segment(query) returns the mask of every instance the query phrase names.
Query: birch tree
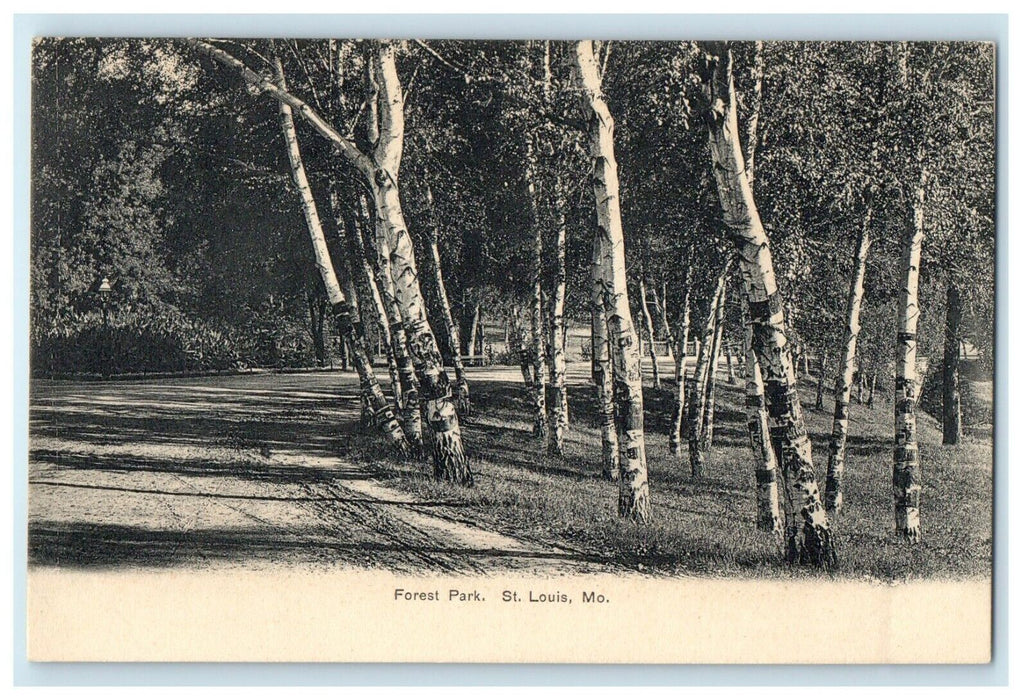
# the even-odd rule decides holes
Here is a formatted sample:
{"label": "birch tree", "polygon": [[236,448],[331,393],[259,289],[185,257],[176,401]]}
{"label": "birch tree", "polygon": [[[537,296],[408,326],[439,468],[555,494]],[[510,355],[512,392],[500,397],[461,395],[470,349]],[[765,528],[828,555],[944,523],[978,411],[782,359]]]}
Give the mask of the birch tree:
{"label": "birch tree", "polygon": [[639,367],[640,347],[631,316],[625,269],[624,244],[619,203],[617,167],[614,149],[614,121],[602,94],[599,68],[592,41],[577,42],[574,51],[574,73],[581,96],[590,142],[590,153],[593,160],[593,181],[597,220],[597,242],[601,281],[596,293],[603,298],[613,367],[613,387],[619,448],[619,515],[643,522],[649,521],[651,512],[643,431],[643,412],[642,389]]}
{"label": "birch tree", "polygon": [[[368,397],[378,426],[405,457],[410,453],[410,447],[379,385],[372,368],[362,328],[355,324],[352,317],[351,305],[356,303],[356,299],[347,300],[337,279],[303,163],[290,105],[281,101],[279,106],[281,127],[288,153],[291,171],[311,237],[317,267],[322,278],[340,334],[350,347],[362,386],[362,393]],[[281,63],[276,56],[274,60],[277,87],[285,93],[287,89]]]}
{"label": "birch tree", "polygon": [[373,198],[377,220],[388,249],[392,276],[412,357],[426,404],[433,444],[434,472],[437,479],[471,485],[472,479],[463,447],[459,422],[437,344],[428,322],[418,279],[411,238],[405,222],[398,187],[399,169],[403,146],[404,123],[402,90],[395,64],[395,45],[389,42],[377,42],[368,57],[379,89],[377,99],[379,134],[374,148],[366,151],[331,125],[317,110],[291,92],[278,87],[266,76],[251,69],[239,60],[208,42],[190,40],[191,44],[203,54],[237,71],[245,81],[259,91],[299,112],[317,133],[332,144],[354,172],[363,179]]}
{"label": "birch tree", "polygon": [[836,564],[836,545],[820,496],[811,458],[811,446],[802,416],[792,358],[788,348],[781,301],[778,294],[770,248],[749,184],[737,126],[736,101],[732,70],[732,56],[725,42],[706,45],[708,53],[703,63],[703,78],[708,100],[705,111],[713,169],[729,235],[740,255],[740,267],[747,293],[753,345],[765,384],[772,439],[786,478],[786,562],[833,568]]}

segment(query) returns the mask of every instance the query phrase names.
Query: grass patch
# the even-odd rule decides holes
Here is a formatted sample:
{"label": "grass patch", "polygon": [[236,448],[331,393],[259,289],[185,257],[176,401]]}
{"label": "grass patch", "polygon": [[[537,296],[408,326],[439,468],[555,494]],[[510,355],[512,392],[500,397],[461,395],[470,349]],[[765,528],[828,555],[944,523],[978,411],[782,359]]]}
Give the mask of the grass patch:
{"label": "grass patch", "polygon": [[[617,487],[602,476],[599,439],[592,387],[584,381],[581,367],[570,393],[572,421],[563,458],[548,457],[531,433],[530,406],[521,384],[513,382],[472,380],[473,414],[461,424],[476,483],[472,489],[433,482],[427,463],[383,459],[381,440],[342,426],[347,459],[363,461],[384,483],[425,499],[455,504],[446,515],[514,536],[579,551],[626,568],[663,574],[699,574],[715,576],[810,576],[811,572],[785,567],[782,560],[780,539],[756,530],[753,464],[744,422],[743,386],[718,382],[715,434],[705,476],[697,481],[690,478],[688,464],[669,455],[666,438],[672,399],[671,379],[659,390],[645,388],[646,443],[654,523],[642,528],[616,516]],[[972,435],[959,447],[942,447],[939,428],[927,414],[918,415],[923,477],[923,542],[913,547],[901,543],[894,538],[891,485],[893,424],[891,397],[882,394],[875,409],[853,406],[844,485],[844,511],[833,523],[840,549],[840,568],[836,575],[894,581],[912,578],[981,577],[990,575],[992,543],[992,445]],[[832,417],[832,399],[827,396],[826,411],[813,410],[814,385],[806,382],[800,387],[817,470],[823,477]]]}

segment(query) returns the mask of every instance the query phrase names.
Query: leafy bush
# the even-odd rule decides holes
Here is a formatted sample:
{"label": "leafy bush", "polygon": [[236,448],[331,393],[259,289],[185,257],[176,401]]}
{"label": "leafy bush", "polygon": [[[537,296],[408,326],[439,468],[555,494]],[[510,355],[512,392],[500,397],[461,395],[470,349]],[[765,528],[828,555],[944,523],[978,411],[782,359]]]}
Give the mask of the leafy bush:
{"label": "leafy bush", "polygon": [[255,367],[281,368],[314,366],[315,362],[313,343],[302,325],[277,319],[241,328],[219,327],[205,320],[192,318],[174,310],[164,310],[146,315],[139,314],[114,319],[106,326],[94,317],[81,324],[47,328],[33,333],[31,352],[32,373],[40,377],[81,373],[114,375],[118,374],[221,371]]}

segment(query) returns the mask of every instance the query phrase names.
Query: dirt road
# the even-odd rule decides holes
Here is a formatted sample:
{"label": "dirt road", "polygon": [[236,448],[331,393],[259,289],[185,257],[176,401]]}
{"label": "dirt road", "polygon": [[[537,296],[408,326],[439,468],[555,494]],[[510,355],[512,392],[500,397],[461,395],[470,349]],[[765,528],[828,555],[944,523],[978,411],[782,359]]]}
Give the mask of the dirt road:
{"label": "dirt road", "polygon": [[[453,515],[456,504],[421,501],[376,483],[374,469],[346,460],[346,437],[333,426],[351,426],[359,420],[356,376],[322,372],[120,382],[34,382],[31,393],[29,484],[29,564],[78,568],[375,567],[410,572],[484,572],[494,570],[591,571],[599,567],[577,553],[522,541],[487,530]],[[478,381],[520,380],[516,370],[474,369]]]}

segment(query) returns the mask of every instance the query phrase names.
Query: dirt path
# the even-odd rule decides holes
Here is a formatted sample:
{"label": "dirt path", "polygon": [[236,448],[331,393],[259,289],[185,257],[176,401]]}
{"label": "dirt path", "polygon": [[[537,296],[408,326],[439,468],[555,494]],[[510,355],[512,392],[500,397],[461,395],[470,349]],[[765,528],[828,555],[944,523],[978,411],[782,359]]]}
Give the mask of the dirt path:
{"label": "dirt path", "polygon": [[[533,544],[480,528],[453,515],[459,504],[421,501],[379,484],[371,471],[338,455],[339,443],[330,426],[358,421],[357,385],[353,375],[314,373],[107,383],[35,382],[32,393],[29,480],[30,561],[33,565],[90,568],[154,567],[215,568],[378,566],[406,572],[484,572],[497,569],[590,571],[596,567],[576,553]],[[509,380],[503,371],[479,370],[480,380]]]}

